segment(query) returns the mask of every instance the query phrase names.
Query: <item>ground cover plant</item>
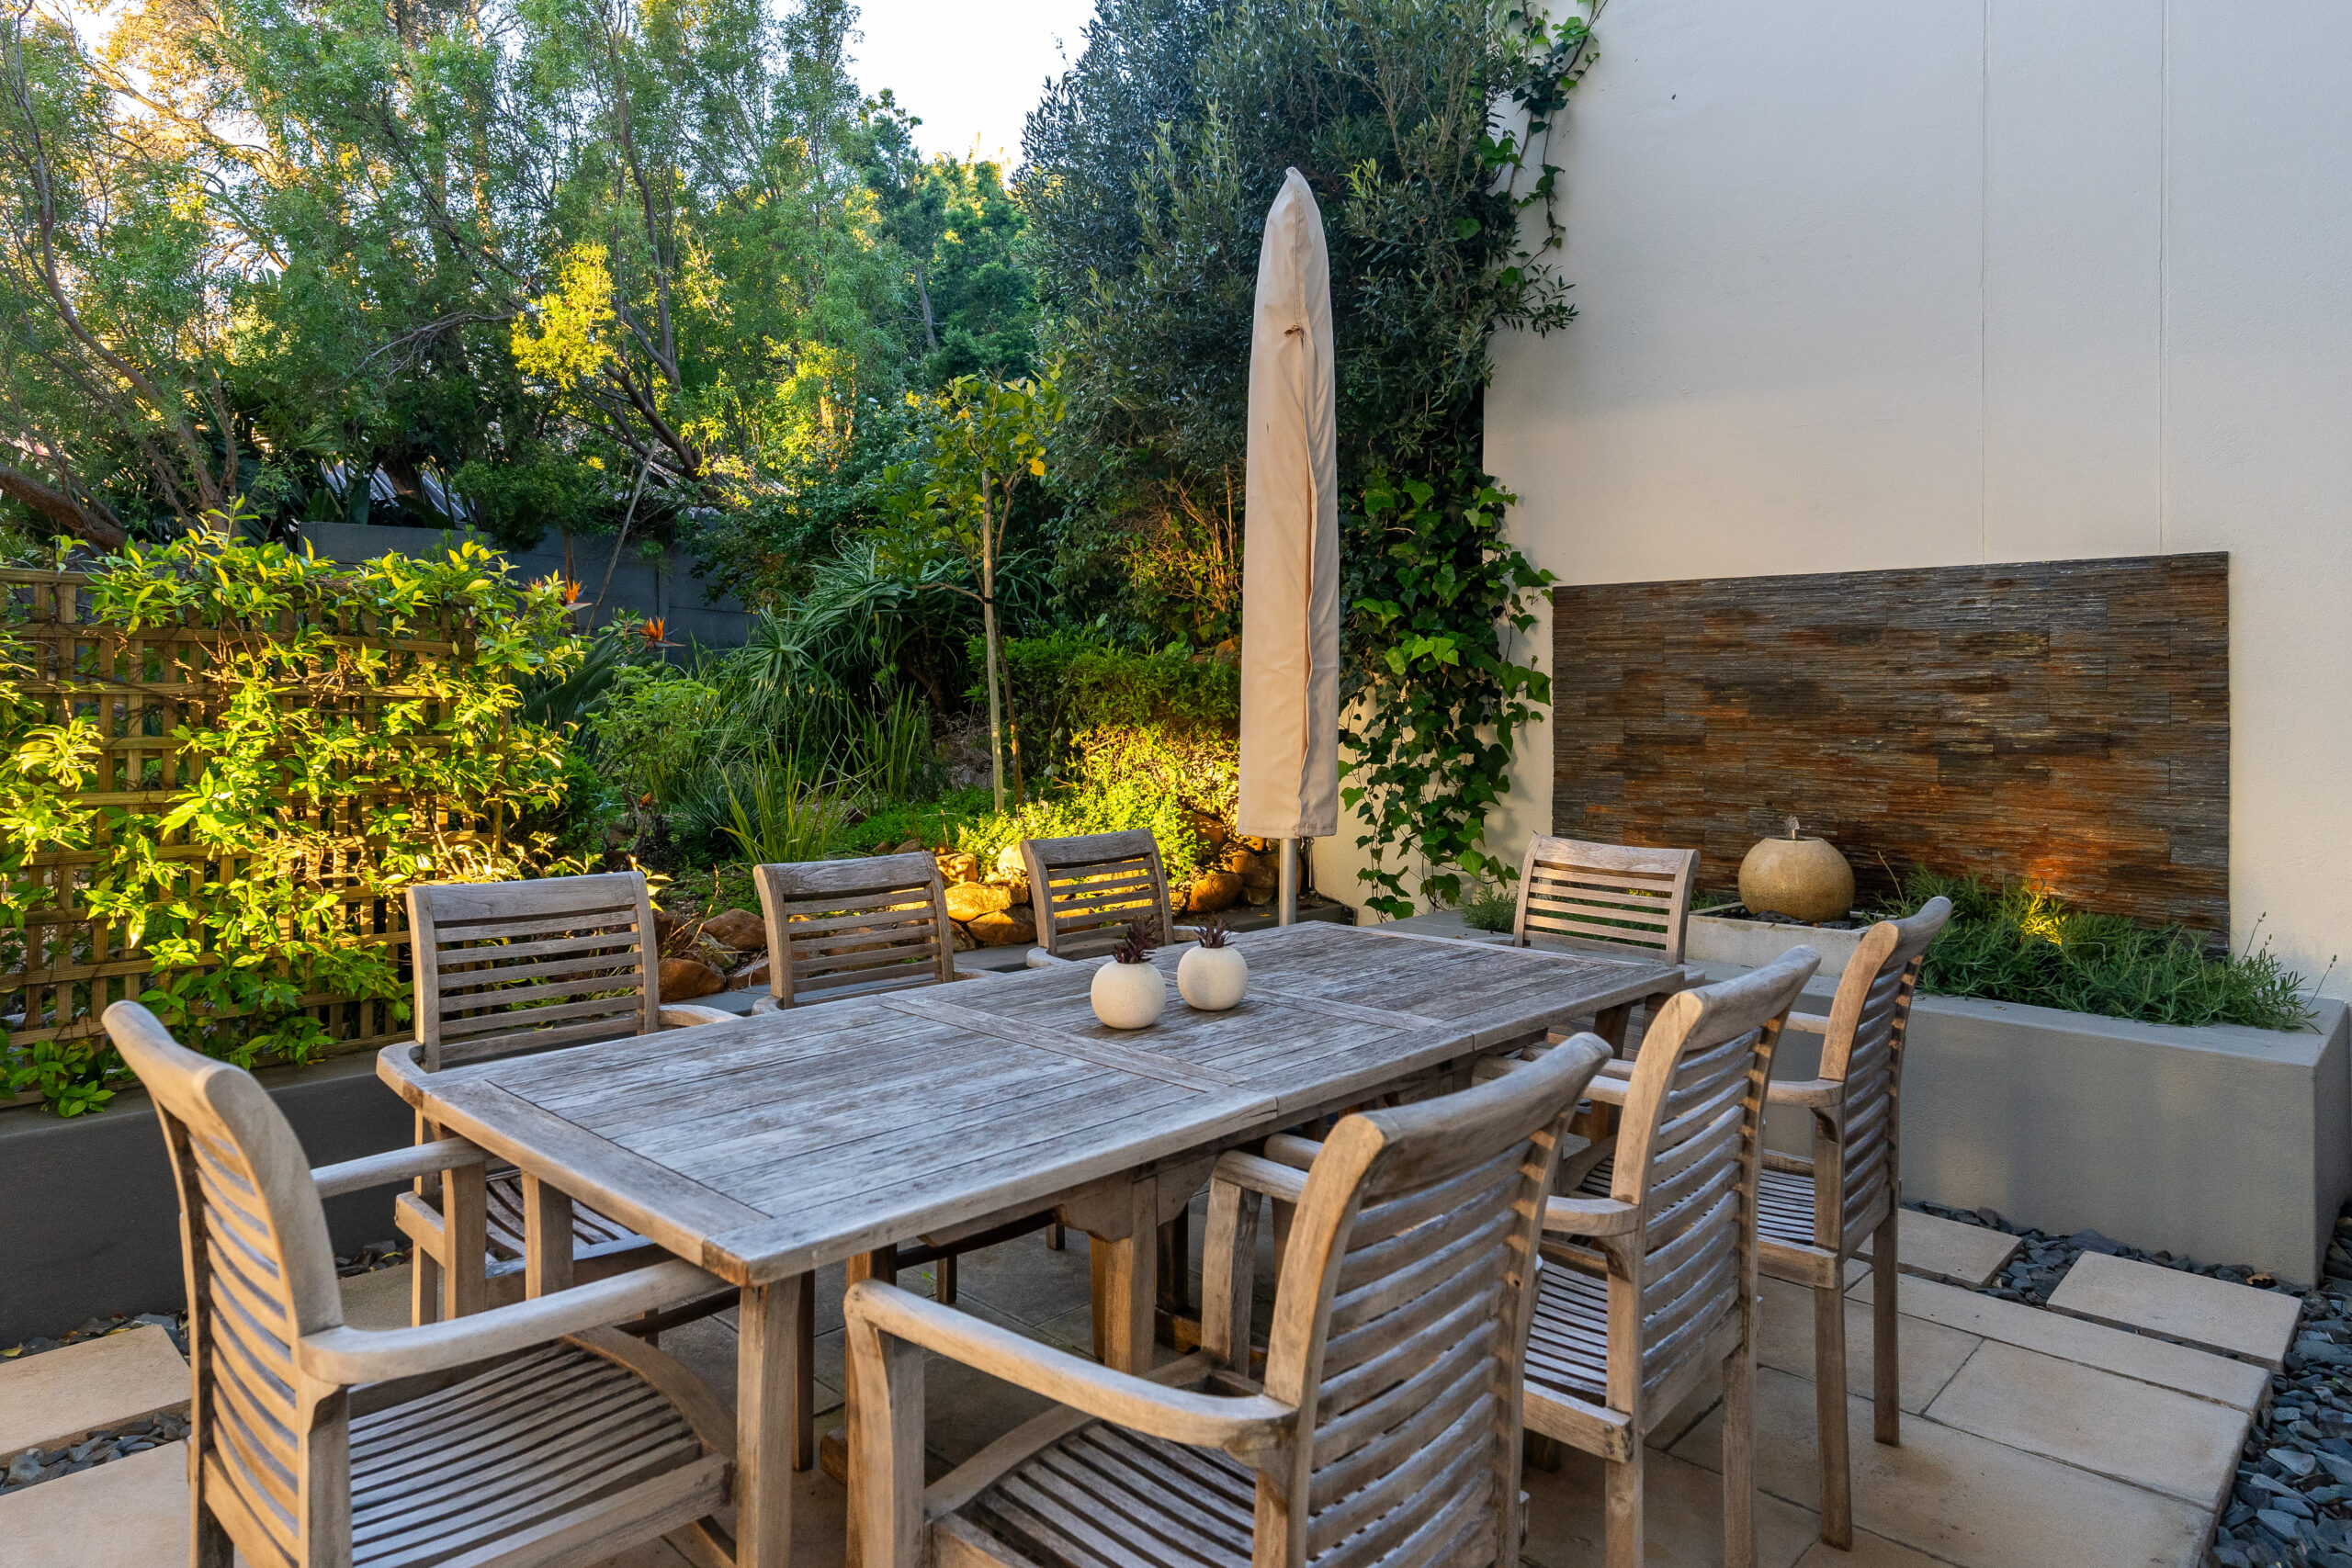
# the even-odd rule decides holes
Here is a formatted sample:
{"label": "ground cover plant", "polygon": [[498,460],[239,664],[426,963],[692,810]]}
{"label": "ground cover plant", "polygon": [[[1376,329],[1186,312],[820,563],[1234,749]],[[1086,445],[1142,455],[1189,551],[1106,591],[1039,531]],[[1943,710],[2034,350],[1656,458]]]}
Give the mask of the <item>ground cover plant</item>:
{"label": "ground cover plant", "polygon": [[2263,946],[2217,954],[2194,932],[2143,925],[2121,917],[2076,910],[2043,888],[1915,869],[1899,878],[1895,913],[1909,912],[1937,895],[1952,900],[1953,917],[1925,959],[1919,989],[1932,994],[2030,1004],[2150,1022],[2184,1025],[2224,1023],[2278,1030],[2305,1027],[2314,988]]}

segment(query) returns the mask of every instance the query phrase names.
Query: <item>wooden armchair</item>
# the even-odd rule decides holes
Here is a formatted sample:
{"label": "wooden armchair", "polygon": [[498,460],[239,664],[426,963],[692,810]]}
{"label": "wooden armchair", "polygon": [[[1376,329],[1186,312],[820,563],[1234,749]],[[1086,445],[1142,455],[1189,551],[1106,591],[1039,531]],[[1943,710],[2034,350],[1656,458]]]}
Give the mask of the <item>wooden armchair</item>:
{"label": "wooden armchair", "polygon": [[928,852],[914,852],[834,862],[763,863],[752,868],[768,941],[770,995],[754,1008],[755,1012],[956,980],[954,934],[938,863]]}
{"label": "wooden armchair", "polygon": [[1828,1018],[1792,1014],[1787,1024],[1824,1037],[1818,1075],[1811,1080],[1772,1083],[1770,1102],[1804,1106],[1813,1113],[1814,1152],[1810,1159],[1767,1153],[1759,1185],[1758,1267],[1769,1276],[1809,1288],[1813,1292],[1824,1542],[1849,1551],[1852,1537],[1843,1297],[1845,1263],[1868,1243],[1875,1274],[1872,1331],[1874,1427],[1878,1442],[1899,1444],[1899,1361],[1896,1276],[1900,1202],[1899,1088],[1907,1018],[1924,955],[1950,919],[1951,904],[1939,896],[1903,920],[1879,922],[1865,932],[1838,987]]}
{"label": "wooden armchair", "polygon": [[[407,890],[418,1064],[426,1071],[503,1055],[730,1021],[732,1015],[707,1008],[662,1005],[653,919],[645,877],[628,873],[506,883],[415,885]],[[560,1267],[583,1280],[658,1260],[666,1255],[623,1226],[516,1171],[474,1168],[440,1189],[428,1178],[396,1203],[395,1223],[413,1244],[413,1322],[423,1324],[522,1298],[528,1283],[529,1237],[536,1224],[570,1232],[572,1247]],[[442,1134],[419,1116],[418,1143],[431,1143]]]}
{"label": "wooden armchair", "polygon": [[707,1564],[731,1562],[732,1545],[716,1517],[732,1483],[733,1421],[707,1387],[677,1361],[603,1325],[709,1290],[715,1280],[676,1260],[460,1319],[381,1333],[346,1327],[321,1199],[435,1172],[481,1171],[483,1151],[452,1139],[311,1171],[286,1119],[250,1074],[181,1048],[143,1007],[119,1001],[104,1016],[113,1042],[154,1100],[178,1185],[189,1309],[191,1560],[197,1568],[230,1568],[233,1557],[278,1568],[348,1568],[353,1562],[551,1566],[595,1561],[666,1534]]}
{"label": "wooden armchair", "polygon": [[[1523,861],[1511,941],[1514,945],[1553,944],[1613,951],[1674,966],[1683,961],[1690,892],[1698,857],[1697,851],[1608,845],[1535,834]],[[1667,997],[1691,982],[1681,976],[1643,1002],[1607,1009],[1594,1020],[1594,1030],[1622,1055],[1634,1006],[1645,1006],[1652,1017]]]}
{"label": "wooden armchair", "polygon": [[[953,932],[938,863],[929,852],[914,852],[836,862],[761,863],[752,868],[769,941],[771,995],[753,1009],[762,1011],[978,977],[955,967]],[[929,1237],[876,1260],[883,1273],[933,1262],[938,1300],[952,1304],[957,1294],[956,1260],[963,1254],[1044,1228],[1056,1251],[1065,1245],[1061,1230],[1048,1213],[962,1233]]]}
{"label": "wooden armchair", "polygon": [[[1433,1100],[1343,1118],[1308,1172],[1238,1153],[1224,1156],[1212,1178],[1203,1349],[1145,1378],[1121,1373],[870,1280],[853,1286],[845,1301],[853,1409],[852,1557],[872,1568],[1055,1563],[1063,1568],[1256,1564],[1261,1568],[1370,1568],[1375,1564],[1517,1568],[1522,1529],[1518,1404],[1538,1227],[1566,1115],[1606,1051],[1587,1038],[1502,1080]],[[1057,1401],[1052,1409],[925,1489],[923,1370],[930,1350]],[[1262,1383],[1250,1380],[1250,1276],[1261,1194],[1295,1205],[1296,1217],[1279,1279]]]}
{"label": "wooden armchair", "polygon": [[1193,929],[1175,926],[1164,865],[1155,838],[1148,831],[1139,829],[1067,838],[1024,840],[1020,846],[1029,876],[1040,949],[1048,959],[1081,960],[1109,953],[1122,940],[1126,923],[1139,919],[1158,927],[1162,943],[1193,939]]}
{"label": "wooden armchair", "polygon": [[1803,946],[1748,976],[1674,995],[1657,1013],[1627,1077],[1595,1077],[1586,1093],[1622,1109],[1614,1158],[1593,1172],[1577,1196],[1552,1199],[1544,1223],[1544,1269],[1528,1354],[1525,1417],[1530,1431],[1598,1455],[1606,1464],[1606,1561],[1611,1568],[1637,1568],[1643,1562],[1645,1438],[1695,1386],[1720,1368],[1724,1391],[1724,1562],[1731,1568],[1754,1564],[1753,1477],[1757,1190],[1766,1088],[1780,1032],[1819,957]]}

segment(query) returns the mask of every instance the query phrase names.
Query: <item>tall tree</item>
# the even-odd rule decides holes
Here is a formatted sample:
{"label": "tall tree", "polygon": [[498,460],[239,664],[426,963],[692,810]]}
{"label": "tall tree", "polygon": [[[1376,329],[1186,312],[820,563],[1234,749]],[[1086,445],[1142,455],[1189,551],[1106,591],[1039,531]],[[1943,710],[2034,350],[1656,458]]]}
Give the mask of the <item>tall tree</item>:
{"label": "tall tree", "polygon": [[1365,718],[1350,735],[1349,796],[1370,812],[1375,905],[1410,910],[1401,861],[1427,860],[1421,891],[1450,901],[1464,874],[1502,874],[1482,842],[1485,812],[1507,784],[1510,735],[1544,692],[1542,675],[1512,657],[1508,636],[1525,623],[1521,595],[1540,575],[1499,537],[1504,498],[1479,468],[1481,409],[1495,329],[1556,330],[1573,315],[1551,258],[1553,175],[1540,151],[1588,40],[1582,20],[1451,0],[1103,0],[1082,55],[1029,119],[1020,186],[1070,408],[1069,474],[1087,500],[1078,550],[1117,561],[1152,629],[1214,640],[1238,629],[1238,543],[1250,321],[1262,216],[1290,166],[1306,175],[1323,209],[1330,250],[1343,539],[1343,694]]}

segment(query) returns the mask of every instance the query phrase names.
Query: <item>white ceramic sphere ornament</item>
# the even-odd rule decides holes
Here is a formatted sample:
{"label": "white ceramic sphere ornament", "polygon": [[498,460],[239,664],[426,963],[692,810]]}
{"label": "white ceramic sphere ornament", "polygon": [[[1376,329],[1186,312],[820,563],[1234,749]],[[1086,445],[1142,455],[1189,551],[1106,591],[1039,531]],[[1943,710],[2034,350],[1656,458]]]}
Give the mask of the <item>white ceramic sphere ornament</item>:
{"label": "white ceramic sphere ornament", "polygon": [[1097,967],[1090,989],[1091,1003],[1098,1020],[1107,1027],[1123,1030],[1142,1029],[1157,1021],[1166,1005],[1167,988],[1164,977],[1147,959],[1152,942],[1140,922],[1130,922],[1126,938],[1114,953],[1112,961]]}
{"label": "white ceramic sphere ornament", "polygon": [[1239,950],[1227,944],[1223,922],[1212,919],[1202,923],[1202,940],[1182,956],[1178,966],[1177,986],[1187,1004],[1197,1010],[1213,1012],[1227,1010],[1240,1003],[1246,994],[1249,976],[1247,961]]}

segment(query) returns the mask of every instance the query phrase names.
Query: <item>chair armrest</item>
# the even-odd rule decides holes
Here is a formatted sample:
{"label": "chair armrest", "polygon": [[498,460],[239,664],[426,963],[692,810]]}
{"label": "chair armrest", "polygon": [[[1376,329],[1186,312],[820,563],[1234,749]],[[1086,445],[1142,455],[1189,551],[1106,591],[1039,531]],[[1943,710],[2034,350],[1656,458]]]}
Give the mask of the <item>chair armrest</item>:
{"label": "chair armrest", "polygon": [[1025,958],[1026,966],[1033,969],[1042,969],[1056,965],[1071,964],[1075,961],[1059,957],[1047,952],[1043,947],[1033,947],[1028,952]]}
{"label": "chair armrest", "polygon": [[1265,1395],[1211,1395],[1171,1387],[1114,1370],[876,1280],[853,1283],[843,1297],[845,1317],[1100,1419],[1167,1440],[1244,1455],[1271,1450],[1285,1440],[1295,1424],[1296,1409]]}
{"label": "chair armrest", "polygon": [[1547,1199],[1543,1225],[1544,1235],[1600,1236],[1628,1234],[1638,1227],[1642,1214],[1639,1207],[1612,1198],[1554,1197]]}
{"label": "chair armrest", "polygon": [[1768,1085],[1768,1103],[1799,1105],[1818,1108],[1833,1107],[1842,1102],[1844,1085],[1842,1081],[1815,1078],[1804,1080],[1773,1081]]}
{"label": "chair armrest", "polygon": [[1810,1033],[1826,1035],[1830,1021],[1824,1016],[1792,1011],[1786,1019],[1784,1027]]}
{"label": "chair armrest", "polygon": [[1591,1102],[1623,1108],[1625,1104],[1630,1085],[1630,1078],[1598,1074],[1588,1083],[1583,1097]]}
{"label": "chair armrest", "polygon": [[663,1030],[691,1027],[711,1023],[732,1021],[738,1015],[721,1010],[688,1004],[663,1005],[659,1011],[659,1023]]}
{"label": "chair armrest", "polygon": [[1324,1148],[1321,1143],[1290,1134],[1277,1134],[1268,1138],[1263,1145],[1262,1155],[1265,1159],[1303,1171],[1308,1169]]}
{"label": "chair armrest", "polygon": [[487,1152],[463,1139],[450,1138],[405,1147],[313,1169],[310,1172],[320,1199],[326,1199],[486,1163]]}
{"label": "chair armrest", "polygon": [[308,1376],[345,1387],[438,1371],[518,1351],[572,1334],[613,1324],[647,1311],[724,1288],[724,1282],[689,1263],[675,1259],[481,1313],[409,1328],[374,1331],[339,1325],[299,1338],[293,1349],[296,1367]]}
{"label": "chair armrest", "polygon": [[1280,1201],[1296,1204],[1302,1196],[1307,1175],[1302,1168],[1234,1151],[1220,1157],[1211,1175],[1211,1184],[1223,1182],[1275,1198]]}
{"label": "chair armrest", "polygon": [[1170,924],[1172,942],[1197,942],[1202,938],[1202,928],[1190,926]]}

